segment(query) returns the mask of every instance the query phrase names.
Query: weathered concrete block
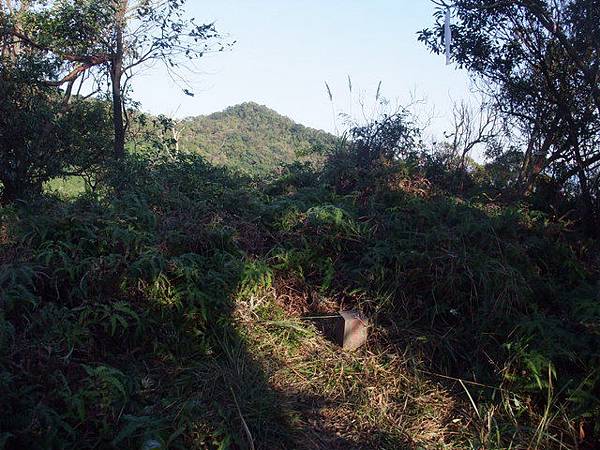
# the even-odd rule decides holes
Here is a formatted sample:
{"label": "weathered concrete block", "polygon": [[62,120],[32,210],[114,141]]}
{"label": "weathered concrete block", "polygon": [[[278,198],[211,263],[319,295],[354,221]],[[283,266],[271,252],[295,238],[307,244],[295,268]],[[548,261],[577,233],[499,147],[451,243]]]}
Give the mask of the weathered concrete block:
{"label": "weathered concrete block", "polygon": [[340,317],[337,321],[335,329],[336,342],[345,350],[352,351],[357,349],[366,343],[368,334],[368,323],[366,318],[356,311],[341,311]]}

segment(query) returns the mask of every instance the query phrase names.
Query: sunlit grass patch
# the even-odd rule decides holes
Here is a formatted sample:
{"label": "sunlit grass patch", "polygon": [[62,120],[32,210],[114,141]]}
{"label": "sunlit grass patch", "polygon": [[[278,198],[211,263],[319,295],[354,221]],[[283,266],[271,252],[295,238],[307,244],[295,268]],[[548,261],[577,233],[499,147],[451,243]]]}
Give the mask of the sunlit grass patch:
{"label": "sunlit grass patch", "polygon": [[55,178],[44,184],[44,191],[58,196],[65,199],[72,199],[86,192],[88,188],[87,187],[86,182],[81,176],[69,176],[65,177]]}
{"label": "sunlit grass patch", "polygon": [[[245,305],[240,307],[238,327],[245,338],[249,351],[258,358],[268,376],[269,384],[278,394],[288,417],[293,418],[290,430],[298,448],[404,448],[419,443],[426,445],[444,442],[446,425],[454,400],[439,386],[422,378],[417,380],[402,356],[390,354],[375,348],[362,350],[356,353],[347,353],[331,342],[315,328],[311,320],[289,317],[271,298],[250,312]],[[427,426],[423,426],[424,419],[428,421]]]}

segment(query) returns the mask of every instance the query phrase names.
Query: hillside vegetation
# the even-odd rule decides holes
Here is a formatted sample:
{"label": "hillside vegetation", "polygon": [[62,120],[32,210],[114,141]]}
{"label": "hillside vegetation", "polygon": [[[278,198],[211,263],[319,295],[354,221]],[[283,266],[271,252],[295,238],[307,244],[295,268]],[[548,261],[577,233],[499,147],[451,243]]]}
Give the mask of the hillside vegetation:
{"label": "hillside vegetation", "polygon": [[179,146],[183,151],[196,152],[213,164],[241,170],[248,174],[267,174],[274,169],[299,160],[307,160],[307,156],[312,155],[313,161],[315,147],[323,148],[332,144],[334,137],[323,131],[312,129],[296,123],[291,120],[264,106],[250,102],[227,108],[223,111],[206,116],[192,117],[179,121],[175,127],[179,131]]}

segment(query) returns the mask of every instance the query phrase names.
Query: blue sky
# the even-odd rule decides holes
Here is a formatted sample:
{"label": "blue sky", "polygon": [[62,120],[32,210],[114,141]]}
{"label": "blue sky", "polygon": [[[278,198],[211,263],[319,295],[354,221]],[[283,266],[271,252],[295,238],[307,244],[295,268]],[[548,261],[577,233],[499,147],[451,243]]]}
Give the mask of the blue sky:
{"label": "blue sky", "polygon": [[[428,131],[437,136],[447,127],[451,99],[459,100],[469,96],[469,82],[466,73],[446,65],[443,56],[432,55],[416,40],[416,32],[432,23],[433,5],[427,0],[307,0],[303,1],[289,0],[188,0],[187,11],[199,21],[215,21],[219,30],[238,42],[231,50],[202,58],[198,64],[199,72],[188,76],[196,94],[193,98],[184,95],[158,65],[137,78],[135,85],[135,95],[145,110],[177,117],[210,113],[244,101],[254,101],[264,104],[301,123],[330,131],[334,130],[332,109],[324,85],[326,80],[333,89],[335,112],[357,113],[359,96],[369,106],[373,105],[377,84],[382,81],[382,94],[394,104],[406,104],[414,96],[427,100],[427,105],[418,109],[422,117],[434,116]],[[348,74],[352,79],[354,94],[351,102],[347,84]],[[338,120],[338,128],[344,125]]]}

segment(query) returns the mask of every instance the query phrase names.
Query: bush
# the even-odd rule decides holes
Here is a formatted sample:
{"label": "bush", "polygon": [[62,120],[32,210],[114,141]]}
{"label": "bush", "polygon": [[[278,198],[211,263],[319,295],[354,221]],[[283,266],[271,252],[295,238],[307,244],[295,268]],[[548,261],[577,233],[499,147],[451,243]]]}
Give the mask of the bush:
{"label": "bush", "polygon": [[0,184],[1,190],[0,203],[7,204],[19,198],[27,198],[40,194],[44,183],[58,176],[73,173],[80,173],[102,164],[110,151],[111,121],[107,105],[98,101],[85,101],[74,98],[68,104],[58,89],[48,87],[39,81],[54,69],[39,61],[25,59],[10,66],[7,61],[0,61]]}

